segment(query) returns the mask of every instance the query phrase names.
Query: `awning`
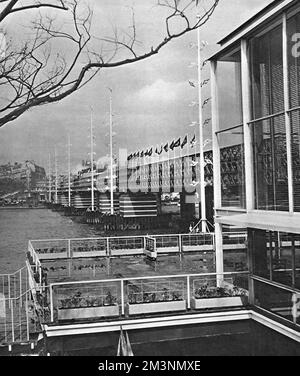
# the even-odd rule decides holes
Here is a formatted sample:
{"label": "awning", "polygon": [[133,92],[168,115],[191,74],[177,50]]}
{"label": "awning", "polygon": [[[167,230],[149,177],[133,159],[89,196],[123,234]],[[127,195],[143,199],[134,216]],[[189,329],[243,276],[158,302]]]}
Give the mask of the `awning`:
{"label": "awning", "polygon": [[230,225],[245,228],[253,228],[266,230],[273,231],[277,231],[289,233],[295,233],[300,234],[300,213],[294,214],[285,213],[279,212],[270,212],[264,213],[252,212],[246,214],[226,215],[222,215],[215,218],[215,221],[220,224]]}

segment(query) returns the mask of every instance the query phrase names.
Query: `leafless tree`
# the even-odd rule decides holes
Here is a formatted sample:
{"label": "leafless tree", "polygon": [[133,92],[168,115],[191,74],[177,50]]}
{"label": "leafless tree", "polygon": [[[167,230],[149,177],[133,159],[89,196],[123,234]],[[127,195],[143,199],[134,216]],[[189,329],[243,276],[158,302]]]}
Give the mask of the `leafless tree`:
{"label": "leafless tree", "polygon": [[[171,41],[202,26],[210,18],[218,4],[219,0],[206,0],[207,9],[203,5],[203,0],[155,0],[155,6],[162,8],[162,12],[169,12],[164,19],[165,33],[159,42],[148,49],[143,49],[138,40],[134,9],[131,9],[130,32],[114,28],[111,37],[98,37],[91,34],[92,17],[93,13],[89,5],[82,6],[81,0],[0,0],[0,26],[6,43],[5,47],[0,39],[0,127],[16,119],[29,109],[41,105],[59,101],[76,91],[92,79],[100,70],[129,64],[146,59],[156,54]],[[9,36],[7,29],[8,25],[12,28],[14,15],[25,14],[36,12],[35,19],[31,21],[27,33],[18,42]],[[60,16],[64,21],[68,15],[72,24],[66,23],[68,27],[59,26],[56,19]],[[65,46],[68,42],[68,54],[62,54],[57,48],[58,44]],[[93,39],[99,43],[90,43]],[[200,15],[195,17],[196,11]]]}

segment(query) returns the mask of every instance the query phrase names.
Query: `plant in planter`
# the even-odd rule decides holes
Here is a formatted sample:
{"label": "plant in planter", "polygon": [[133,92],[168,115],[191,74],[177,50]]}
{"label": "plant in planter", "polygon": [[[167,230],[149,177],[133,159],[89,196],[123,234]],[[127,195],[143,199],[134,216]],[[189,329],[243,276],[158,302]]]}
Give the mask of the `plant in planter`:
{"label": "plant in planter", "polygon": [[240,288],[236,286],[231,287],[227,286],[220,287],[214,286],[209,286],[206,284],[201,286],[194,291],[194,297],[192,300],[192,304],[193,308],[212,308],[221,306],[224,307],[235,306],[239,306],[243,305],[244,301],[246,300],[247,292],[245,289]]}
{"label": "plant in planter", "polygon": [[108,291],[104,300],[104,306],[110,306],[115,305],[117,300],[115,296],[112,295],[110,291]]}

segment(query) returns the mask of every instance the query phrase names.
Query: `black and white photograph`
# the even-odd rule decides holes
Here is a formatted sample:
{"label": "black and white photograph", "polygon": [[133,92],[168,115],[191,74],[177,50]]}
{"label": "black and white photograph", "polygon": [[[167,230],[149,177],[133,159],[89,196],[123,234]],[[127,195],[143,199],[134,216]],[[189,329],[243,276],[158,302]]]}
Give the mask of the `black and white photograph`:
{"label": "black and white photograph", "polygon": [[[0,357],[4,360],[25,357],[44,357],[44,371],[51,359],[64,358],[69,366],[82,367],[86,374],[169,372],[211,373],[213,364],[206,360],[215,357],[300,357],[300,2],[296,0],[0,0]],[[216,361],[215,370],[238,368]],[[38,367],[33,360],[30,369]]]}

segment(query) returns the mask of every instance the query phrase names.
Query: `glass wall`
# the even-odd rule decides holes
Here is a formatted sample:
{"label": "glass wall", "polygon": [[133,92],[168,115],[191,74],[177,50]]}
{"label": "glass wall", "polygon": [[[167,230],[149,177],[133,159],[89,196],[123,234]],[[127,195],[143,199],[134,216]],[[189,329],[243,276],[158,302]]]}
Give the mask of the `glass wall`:
{"label": "glass wall", "polygon": [[280,24],[272,29],[262,33],[250,41],[251,53],[251,74],[252,104],[252,119],[257,121],[252,123],[252,127],[254,163],[255,195],[255,209],[266,210],[288,211],[287,161],[286,142],[286,132],[284,115],[272,116],[284,111],[283,61],[282,48],[282,25]]}
{"label": "glass wall", "polygon": [[258,119],[284,110],[283,74],[282,38],[282,26],[280,25],[274,29],[252,39],[250,43],[251,48],[252,72],[252,119]]}
{"label": "glass wall", "polygon": [[254,165],[255,197],[255,203],[256,209],[266,210],[289,211],[288,198],[287,160],[285,122],[284,114],[270,119],[256,122],[252,124]]}
{"label": "glass wall", "polygon": [[300,29],[300,12],[293,16],[288,19],[287,28],[288,36],[288,58],[289,80],[290,108],[292,108],[300,106],[300,47],[299,43],[300,39],[299,37]]}
{"label": "glass wall", "polygon": [[241,52],[239,47],[222,58],[218,63],[217,73],[218,77],[218,95],[219,117],[219,122],[220,130],[224,130],[234,126],[242,124],[242,106],[241,83]]}
{"label": "glass wall", "polygon": [[300,107],[300,32],[300,13],[298,13],[289,18],[287,23],[288,37],[288,62],[289,84],[290,108],[294,110],[290,113],[292,132],[292,159],[293,179],[294,201],[294,211],[300,212],[300,111],[295,108]]}
{"label": "glass wall", "polygon": [[255,305],[256,305],[265,309],[288,320],[299,324],[300,322],[299,318],[293,316],[293,302],[292,300],[293,296],[293,292],[283,289],[277,286],[273,286],[259,281],[254,281],[255,299]]}
{"label": "glass wall", "polygon": [[300,296],[300,234],[294,234],[254,229],[248,229],[248,245],[251,262],[252,275],[254,282],[254,301],[256,305],[261,307],[286,318],[291,321],[296,322],[295,310],[292,299],[293,296]]}
{"label": "glass wall", "polygon": [[244,145],[243,126],[238,126],[218,133],[218,137],[220,149],[221,169],[221,185],[222,207],[228,207],[245,208],[245,178],[244,155]]}
{"label": "glass wall", "polygon": [[241,53],[240,46],[238,45],[225,54],[218,63],[217,73],[218,77],[218,96],[219,118],[219,132],[217,132],[220,150],[221,182],[222,207],[245,208],[245,180],[244,157],[244,141],[242,121],[242,100],[241,77]]}
{"label": "glass wall", "polygon": [[252,254],[252,264],[253,274],[284,285],[288,287],[299,288],[299,277],[300,239],[300,235],[262,230],[254,229],[256,230],[249,230],[249,247]]}

